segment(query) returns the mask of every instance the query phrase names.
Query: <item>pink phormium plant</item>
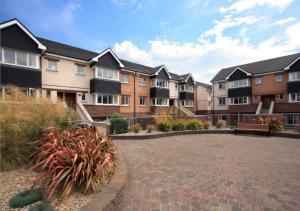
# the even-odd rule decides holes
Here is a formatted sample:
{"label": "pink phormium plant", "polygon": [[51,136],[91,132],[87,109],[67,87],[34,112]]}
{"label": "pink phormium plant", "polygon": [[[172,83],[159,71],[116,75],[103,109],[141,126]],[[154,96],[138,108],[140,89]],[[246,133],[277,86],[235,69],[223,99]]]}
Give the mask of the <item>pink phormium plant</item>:
{"label": "pink phormium plant", "polygon": [[267,116],[265,117],[259,117],[259,121],[264,125],[268,125],[269,126],[271,131],[280,130],[284,129],[283,123],[284,119],[284,117],[282,116]]}
{"label": "pink phormium plant", "polygon": [[110,138],[103,138],[99,136],[95,127],[89,128],[72,127],[60,132],[57,130],[44,135],[41,140],[34,143],[37,148],[37,153],[35,157],[35,163],[34,168],[40,172],[36,179],[34,186],[38,185],[46,191],[46,197],[49,199],[53,197],[54,192],[57,192],[63,198],[69,195],[75,187],[85,193],[89,190],[98,190],[101,186],[107,182],[114,172],[116,161],[116,148]]}

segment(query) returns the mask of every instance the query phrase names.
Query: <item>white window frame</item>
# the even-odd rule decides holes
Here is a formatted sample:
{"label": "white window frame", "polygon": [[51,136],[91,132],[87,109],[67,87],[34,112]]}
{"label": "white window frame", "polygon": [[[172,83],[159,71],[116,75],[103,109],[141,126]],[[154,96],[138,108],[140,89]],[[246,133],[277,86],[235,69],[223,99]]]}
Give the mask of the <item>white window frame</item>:
{"label": "white window frame", "polygon": [[255,84],[257,85],[261,85],[262,83],[262,77],[258,77],[256,78],[255,79]]}
{"label": "white window frame", "polygon": [[[217,83],[218,87],[218,90],[226,90],[226,83],[224,82],[220,82],[222,83]],[[221,86],[224,88],[220,88],[220,84]]]}
{"label": "white window frame", "polygon": [[[181,100],[181,105],[185,107],[194,107],[194,101],[192,100]],[[191,105],[188,105],[187,101],[188,102],[192,102]]]}
{"label": "white window frame", "polygon": [[[249,79],[240,79],[242,80],[229,81],[229,89],[240,88],[245,87],[249,87]],[[237,84],[237,85],[235,84],[236,82]],[[243,83],[246,82],[245,84]]]}
{"label": "white window frame", "polygon": [[[130,100],[128,95],[122,95],[121,98],[121,105],[124,106],[129,106],[130,104]],[[123,103],[123,99],[125,99],[125,103]]]}
{"label": "white window frame", "polygon": [[129,82],[129,75],[127,74],[121,74],[120,77],[121,84],[122,83],[128,84]]}
{"label": "white window frame", "polygon": [[[38,54],[30,53],[29,53],[25,51],[18,50],[7,48],[0,48],[1,53],[0,62],[3,64],[11,65],[16,66],[28,68],[33,68],[39,70],[40,66],[39,56]],[[4,53],[6,49],[7,50],[13,51],[14,55],[14,63],[10,63],[5,61],[5,57]],[[17,52],[20,53],[25,53],[26,55],[26,65],[19,65],[17,62]],[[29,65],[29,55],[34,56],[35,58],[35,66],[33,66]]]}
{"label": "white window frame", "polygon": [[[145,107],[146,106],[146,102],[147,98],[146,96],[140,96],[139,99],[139,106]],[[142,102],[143,102],[141,105],[141,99],[143,99]]]}
{"label": "white window frame", "polygon": [[139,85],[142,86],[146,86],[146,79],[142,77],[140,77],[139,80]]}
{"label": "white window frame", "polygon": [[[283,81],[283,75],[279,74],[281,75],[275,75],[275,82],[279,82],[278,83]],[[281,78],[278,78],[279,77]],[[278,81],[278,79],[279,79],[279,80]]]}
{"label": "white window frame", "polygon": [[[298,93],[289,93],[289,102],[292,103],[299,103],[300,101],[300,92]],[[292,100],[292,95],[295,95],[295,100]],[[299,97],[299,101],[298,99]]]}
{"label": "white window frame", "polygon": [[[151,87],[157,87],[164,88],[168,89],[169,88],[169,84],[168,80],[161,79],[157,78],[153,79],[151,81]],[[165,85],[163,86],[159,85],[159,83],[163,83]]]}
{"label": "white window frame", "polygon": [[300,81],[300,71],[295,71],[297,72],[290,72],[289,75],[289,81]]}
{"label": "white window frame", "polygon": [[[221,97],[217,98],[218,100],[218,106],[221,107],[227,106],[226,105],[226,97]],[[224,99],[224,104],[220,104],[220,99]]]}
{"label": "white window frame", "polygon": [[[95,70],[95,78],[99,78],[107,80],[119,81],[119,74],[120,74],[118,70],[114,70],[106,68],[100,67],[96,67]],[[104,71],[109,71],[107,72],[111,71],[113,76],[114,75],[117,77],[110,78],[108,77],[104,77],[103,74]],[[101,71],[101,76],[99,76],[99,74]]]}
{"label": "white window frame", "polygon": [[[86,69],[84,65],[75,65],[77,66],[76,69],[76,75],[85,76],[86,74],[85,75]],[[82,68],[82,72],[78,70],[81,68]]]}
{"label": "white window frame", "polygon": [[[193,86],[192,85],[182,84],[184,85],[180,85],[180,92],[193,92]],[[191,88],[191,90],[188,89]]]}
{"label": "white window frame", "polygon": [[[235,97],[229,98],[229,105],[245,105],[249,104],[249,97],[245,97],[246,96],[242,97]],[[233,102],[237,99],[238,101],[238,103]],[[246,102],[243,101],[246,99]]]}
{"label": "white window frame", "polygon": [[[158,97],[156,98],[151,98],[151,106],[162,106],[166,107],[167,106],[168,108],[169,104],[169,99],[168,98]],[[158,104],[159,100],[164,100],[165,102],[165,104]]]}
{"label": "white window frame", "polygon": [[[95,104],[98,105],[108,106],[115,105],[119,105],[119,95],[99,93],[98,93],[96,94],[95,95]],[[113,102],[112,104],[107,103],[103,103],[103,96],[112,96]],[[101,96],[102,100],[101,99],[102,103],[99,103],[98,101],[98,97]],[[116,103],[115,101],[116,98]]]}
{"label": "white window frame", "polygon": [[[58,66],[58,62],[53,60],[48,60],[47,65],[47,70],[52,71],[58,71],[57,64]],[[55,64],[54,67],[53,69],[51,66],[48,66],[52,63]]]}

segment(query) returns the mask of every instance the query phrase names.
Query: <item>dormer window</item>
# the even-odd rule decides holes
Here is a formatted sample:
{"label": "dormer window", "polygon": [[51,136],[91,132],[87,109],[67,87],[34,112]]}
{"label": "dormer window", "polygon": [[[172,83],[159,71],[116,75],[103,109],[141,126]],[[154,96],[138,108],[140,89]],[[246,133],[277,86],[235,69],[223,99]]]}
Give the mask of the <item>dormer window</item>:
{"label": "dormer window", "polygon": [[105,68],[100,67],[96,67],[96,77],[106,79],[115,80],[119,80],[119,71]]}
{"label": "dormer window", "polygon": [[1,62],[5,64],[9,64],[19,66],[34,68],[39,68],[38,62],[39,60],[38,55],[25,52],[25,51],[14,50],[14,49],[1,48],[0,50],[1,56]]}
{"label": "dormer window", "polygon": [[154,87],[168,88],[168,81],[166,80],[160,79],[154,78],[156,79],[152,79],[151,82],[151,86]]}
{"label": "dormer window", "polygon": [[230,81],[229,84],[229,88],[233,88],[248,87],[249,85],[249,80],[247,79],[243,79],[241,80]]}

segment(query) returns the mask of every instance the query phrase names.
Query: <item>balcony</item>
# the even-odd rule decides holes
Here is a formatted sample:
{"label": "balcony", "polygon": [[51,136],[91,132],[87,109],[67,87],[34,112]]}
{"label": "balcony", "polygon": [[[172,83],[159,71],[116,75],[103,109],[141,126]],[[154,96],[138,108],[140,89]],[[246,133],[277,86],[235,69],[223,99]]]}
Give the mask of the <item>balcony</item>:
{"label": "balcony", "polygon": [[180,92],[179,97],[180,100],[193,100],[194,98],[194,93],[193,92],[189,92],[183,91],[185,92]]}
{"label": "balcony", "polygon": [[150,91],[150,95],[151,99],[153,97],[158,97],[169,98],[170,96],[170,90],[167,88],[151,87]]}
{"label": "balcony", "polygon": [[242,87],[240,88],[234,88],[228,89],[228,96],[229,98],[234,97],[238,97],[251,96],[252,94],[252,88],[250,87]]}
{"label": "balcony", "polygon": [[116,94],[120,94],[121,92],[121,82],[119,81],[109,80],[94,78],[90,80],[90,93],[103,93]]}

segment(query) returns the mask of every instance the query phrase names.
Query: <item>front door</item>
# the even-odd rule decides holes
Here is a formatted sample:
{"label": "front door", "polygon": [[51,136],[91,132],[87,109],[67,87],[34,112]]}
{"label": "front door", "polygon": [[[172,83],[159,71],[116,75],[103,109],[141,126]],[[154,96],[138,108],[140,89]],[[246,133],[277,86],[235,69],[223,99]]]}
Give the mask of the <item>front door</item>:
{"label": "front door", "polygon": [[76,109],[76,93],[65,93],[65,101],[68,106],[74,109]]}
{"label": "front door", "polygon": [[262,104],[263,109],[269,109],[272,101],[275,101],[275,95],[268,95],[266,96],[261,96],[261,100],[263,104],[263,106]]}

